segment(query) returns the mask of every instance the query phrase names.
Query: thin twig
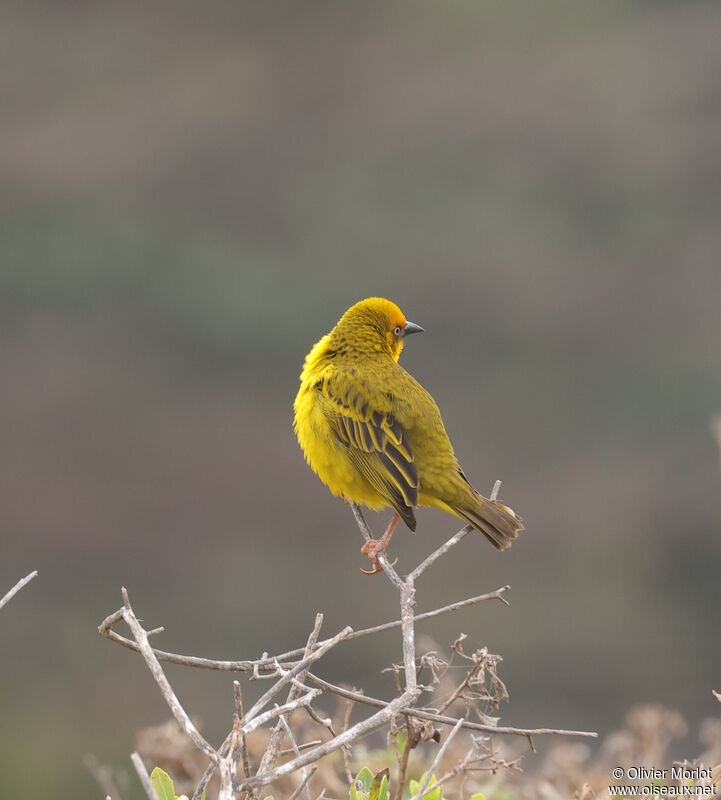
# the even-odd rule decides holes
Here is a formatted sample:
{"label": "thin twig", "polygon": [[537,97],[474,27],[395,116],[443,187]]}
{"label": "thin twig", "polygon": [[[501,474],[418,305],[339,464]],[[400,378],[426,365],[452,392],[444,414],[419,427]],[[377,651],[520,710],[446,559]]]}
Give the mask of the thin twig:
{"label": "thin twig", "polygon": [[85,766],[105,795],[113,798],[113,800],[121,800],[121,794],[116,785],[111,769],[107,766],[101,763],[97,757],[91,753],[86,753],[83,757],[83,762]]}
{"label": "thin twig", "polygon": [[[296,746],[299,751],[303,751],[322,744],[322,739],[316,739],[303,743],[297,743]],[[293,747],[292,747],[279,750],[278,757],[282,757],[297,753]]]}
{"label": "thin twig", "polygon": [[159,799],[153,787],[148,773],[144,763],[137,752],[133,752],[130,757],[137,774],[145,792],[149,800],[159,800]]}
{"label": "thin twig", "polygon": [[[470,533],[475,529],[471,525],[467,525],[432,553],[408,575],[414,580],[418,578],[423,572],[437,560],[444,555]],[[496,480],[490,495],[490,500],[496,501],[500,490],[501,484],[501,480]]]}
{"label": "thin twig", "polygon": [[308,716],[319,725],[328,729],[332,737],[337,735],[330,719],[321,717],[311,706],[306,706],[304,709]]}
{"label": "thin twig", "polygon": [[404,748],[399,761],[398,777],[396,790],[394,796],[394,800],[401,800],[405,787],[409,759],[411,750],[415,748],[420,740],[416,728],[411,721],[409,715],[405,714],[406,726],[406,739]]}
{"label": "thin twig", "polygon": [[[302,673],[304,677],[308,670],[311,658],[321,652],[321,648],[313,655],[313,649],[318,639],[324,616],[320,613],[316,615],[313,629],[307,641],[303,660],[300,664],[307,662],[307,666],[296,667],[292,670],[283,674],[281,681],[289,682],[291,678]],[[275,763],[284,726],[281,718],[271,734],[269,741],[259,765],[258,772],[263,772],[273,768]],[[303,689],[294,684],[291,688],[288,695],[288,701],[291,702],[297,698]],[[282,668],[278,668],[282,673]],[[302,676],[300,680],[302,685]]]}
{"label": "thin twig", "polygon": [[[216,767],[216,765],[211,761],[202,776],[192,796],[191,800],[200,800],[204,791],[214,774]],[[221,755],[224,754],[231,743],[232,734],[228,734],[218,751]]]}
{"label": "thin twig", "polygon": [[[285,686],[307,669],[347,636],[353,629],[346,627],[323,645],[299,662],[291,669],[282,673],[280,679],[267,691],[256,702],[246,714],[243,721],[251,719]],[[298,692],[297,687],[293,696],[297,696]],[[276,670],[280,666],[276,664]]]}
{"label": "thin twig", "polygon": [[444,702],[438,710],[438,713],[442,715],[452,706],[456,699],[460,697],[462,693],[467,687],[472,678],[483,668],[484,663],[481,659],[473,663],[463,680],[451,694],[449,698]]}
{"label": "thin twig", "polygon": [[17,582],[0,600],[0,610],[26,585],[38,575],[38,571],[35,570]]}
{"label": "thin twig", "polygon": [[304,777],[302,782],[290,796],[289,800],[295,800],[304,789],[308,800],[311,798],[310,791],[308,784],[318,769],[315,765],[310,771],[304,771]]}
{"label": "thin twig", "polygon": [[[298,757],[301,753],[290,727],[284,715],[281,715],[279,720],[293,749]],[[298,787],[297,794],[294,793],[293,797],[295,797],[299,794],[302,787],[304,787],[307,800],[311,800],[310,788],[307,785],[313,772],[309,774],[308,770],[304,767],[301,768],[301,773],[303,780],[301,787]]]}
{"label": "thin twig", "polygon": [[183,730],[191,739],[197,748],[201,751],[217,765],[219,761],[219,755],[198,731],[180,703],[163,671],[161,666],[150,645],[146,632],[140,624],[131,607],[126,589],[122,587],[122,592],[124,603],[123,618],[133,634],[148,667],[171,711]]}
{"label": "thin twig", "polygon": [[420,576],[428,567],[445,554],[454,546],[464,539],[470,533],[474,530],[472,526],[467,525],[432,553],[413,570],[408,577],[414,580]]}
{"label": "thin twig", "polygon": [[244,738],[244,734],[241,734],[240,727],[240,720],[237,713],[233,714],[233,726],[230,734],[231,738],[228,754],[224,760],[226,761],[226,767],[225,772],[228,777],[221,783],[225,786],[226,794],[230,791],[229,800],[233,800],[232,787],[232,776],[237,775],[239,766],[241,759],[241,738]]}
{"label": "thin twig", "polygon": [[[486,724],[464,721],[462,727],[467,729],[490,734],[506,735],[527,737],[548,735],[593,738],[599,737],[597,732],[544,728],[528,729],[503,726],[494,726]],[[364,704],[379,708],[387,706],[387,701],[380,700],[333,684],[309,672],[308,681],[339,696]],[[418,708],[411,708],[403,712],[411,716],[447,725],[453,725],[457,722],[457,718],[441,715],[437,713]]]}
{"label": "thin twig", "polygon": [[305,707],[318,697],[321,693],[321,689],[309,689],[306,694],[280,706],[277,706],[257,716],[241,725],[241,731],[247,734],[255,730],[271,720],[276,718],[282,714],[291,713],[296,710]]}
{"label": "thin twig", "polygon": [[465,719],[461,718],[456,723],[454,727],[438,751],[431,765],[427,771],[424,779],[417,793],[410,800],[421,800],[430,781],[431,777],[449,745],[462,726]]}
{"label": "thin twig", "polygon": [[[350,751],[349,747],[345,747],[342,749],[344,770],[349,785],[353,782],[353,778],[350,766]],[[352,712],[356,701],[348,700],[343,719],[342,731],[344,731],[348,729]]]}

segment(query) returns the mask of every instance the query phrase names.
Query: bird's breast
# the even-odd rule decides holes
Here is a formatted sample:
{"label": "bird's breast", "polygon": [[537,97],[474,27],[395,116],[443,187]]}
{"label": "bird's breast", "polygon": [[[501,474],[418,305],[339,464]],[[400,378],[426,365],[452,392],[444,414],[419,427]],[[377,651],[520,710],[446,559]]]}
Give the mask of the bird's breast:
{"label": "bird's breast", "polygon": [[351,461],[346,446],[339,441],[335,434],[331,423],[335,410],[331,402],[312,384],[302,383],[294,404],[295,413],[294,426],[298,440],[307,462],[314,471],[333,494],[376,509],[384,507],[387,503],[367,482],[359,473]]}

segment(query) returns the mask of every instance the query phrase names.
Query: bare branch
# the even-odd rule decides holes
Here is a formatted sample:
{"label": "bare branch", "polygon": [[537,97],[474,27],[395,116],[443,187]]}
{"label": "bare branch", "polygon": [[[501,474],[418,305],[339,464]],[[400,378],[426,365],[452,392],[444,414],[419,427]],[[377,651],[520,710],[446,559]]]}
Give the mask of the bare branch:
{"label": "bare branch", "polygon": [[218,800],[235,800],[235,796],[233,787],[232,760],[230,754],[228,757],[219,759],[218,769],[220,780],[220,787],[218,796]]}
{"label": "bare branch", "polygon": [[183,730],[191,739],[197,748],[207,756],[217,765],[219,761],[219,755],[197,730],[180,703],[164,673],[161,666],[150,645],[147,634],[140,624],[131,607],[126,589],[123,587],[122,592],[124,603],[123,618],[133,634],[148,667],[171,711]]}
{"label": "bare branch", "polygon": [[[415,581],[423,572],[437,560],[444,555],[470,533],[475,529],[471,526],[467,525],[432,553],[408,575]],[[490,499],[494,501],[497,500],[501,485],[501,480],[496,480],[490,495]]]}
{"label": "bare branch", "polygon": [[26,585],[38,575],[38,571],[35,570],[17,582],[0,600],[0,610]]}
{"label": "bare branch", "polygon": [[[504,726],[495,726],[467,721],[463,721],[462,727],[467,729],[489,734],[520,736],[524,737],[549,735],[594,738],[599,737],[596,732],[546,728],[527,729]],[[309,672],[308,680],[318,686],[344,698],[375,707],[382,708],[388,706],[387,702],[333,684]],[[447,725],[453,725],[457,722],[457,718],[446,716],[420,708],[410,708],[403,712],[407,715]]]}
{"label": "bare branch", "polygon": [[453,547],[461,541],[470,533],[474,530],[472,526],[467,525],[432,553],[407,576],[414,580],[420,576],[423,572],[437,560],[444,555]]}
{"label": "bare branch", "polygon": [[159,799],[153,787],[148,773],[143,761],[137,752],[133,752],[130,757],[134,767],[142,785],[148,799],[149,800],[159,800]]}
{"label": "bare branch", "polygon": [[[246,737],[245,733],[241,731],[239,744],[241,752],[243,774],[244,778],[250,775]],[[233,683],[235,708],[238,720],[242,719],[244,715],[242,694],[240,682],[236,680]]]}
{"label": "bare branch", "polygon": [[[305,648],[298,648],[272,657],[268,656],[255,660],[219,660],[173,653],[154,648],[154,652],[158,660],[188,667],[222,671],[247,672],[256,669],[275,670],[276,661],[282,664],[303,655]],[[457,602],[413,616],[413,622],[415,623],[488,600],[498,600],[506,605],[509,605],[503,594],[511,588],[507,585],[496,590]],[[112,626],[122,619],[122,608],[107,617],[98,627],[99,633],[110,640],[128,649],[139,652],[138,644],[112,630]],[[349,633],[342,641],[347,641],[401,627],[402,623],[400,619]],[[323,646],[331,640],[327,639],[316,644],[316,649]]]}

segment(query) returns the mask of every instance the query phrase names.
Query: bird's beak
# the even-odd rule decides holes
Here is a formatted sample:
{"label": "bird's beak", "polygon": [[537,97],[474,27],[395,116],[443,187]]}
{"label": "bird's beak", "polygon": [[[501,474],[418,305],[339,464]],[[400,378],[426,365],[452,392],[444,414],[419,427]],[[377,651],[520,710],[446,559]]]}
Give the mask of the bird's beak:
{"label": "bird's beak", "polygon": [[424,332],[424,330],[421,326],[407,320],[404,327],[402,336],[405,337],[411,334],[417,333]]}

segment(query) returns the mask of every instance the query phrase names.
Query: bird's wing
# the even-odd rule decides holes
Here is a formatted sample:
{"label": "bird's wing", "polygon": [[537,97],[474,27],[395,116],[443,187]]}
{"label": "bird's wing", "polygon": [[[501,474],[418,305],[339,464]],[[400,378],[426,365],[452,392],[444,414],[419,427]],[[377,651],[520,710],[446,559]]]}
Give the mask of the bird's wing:
{"label": "bird's wing", "polygon": [[335,435],[340,442],[347,447],[351,462],[366,479],[395,509],[410,528],[415,531],[415,519],[413,508],[417,506],[419,481],[413,454],[405,431],[393,414],[393,397],[359,376],[358,371],[338,370],[323,381],[322,390],[334,409],[330,422]]}

